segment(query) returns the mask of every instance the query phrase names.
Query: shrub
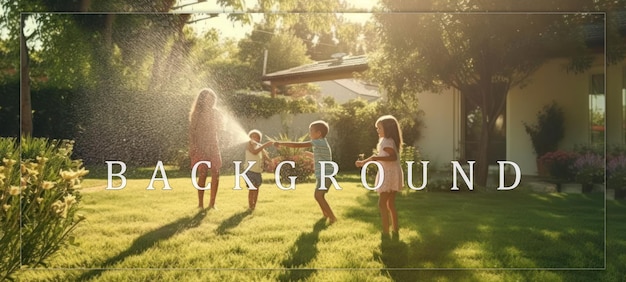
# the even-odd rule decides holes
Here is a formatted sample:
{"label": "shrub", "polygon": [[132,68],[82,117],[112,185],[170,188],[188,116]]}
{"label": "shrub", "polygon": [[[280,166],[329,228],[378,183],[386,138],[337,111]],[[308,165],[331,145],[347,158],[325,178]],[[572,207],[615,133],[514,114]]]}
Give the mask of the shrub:
{"label": "shrub", "polygon": [[[369,165],[366,169],[366,181],[372,185],[374,185],[376,177],[377,171],[377,167],[373,165]],[[363,160],[368,157],[369,157],[369,155],[363,154],[359,154],[358,159],[359,160]],[[378,153],[376,149],[372,149],[372,155],[376,155]]]}
{"label": "shrub", "polygon": [[530,138],[537,157],[540,157],[548,153],[556,150],[559,142],[560,142],[564,135],[564,121],[563,110],[554,101],[552,103],[543,107],[537,114],[537,123],[532,125],[523,122],[526,131]]}
{"label": "shrub", "polygon": [[409,171],[408,168],[407,161],[412,161],[414,162],[412,170],[413,180],[413,185],[418,187],[422,185],[424,179],[422,179],[422,173],[423,167],[421,163],[421,159],[418,150],[414,147],[406,144],[402,144],[402,149],[400,155],[400,159],[401,165],[404,175],[405,182],[408,181],[408,175]]}
{"label": "shrub", "polygon": [[617,190],[626,190],[626,154],[622,154],[618,155],[609,155],[607,166],[607,188],[611,188]]}
{"label": "shrub", "polygon": [[[349,101],[341,105],[337,105],[329,99],[324,100],[325,110],[324,109],[323,119],[328,121],[333,136],[331,144],[334,154],[332,156],[342,170],[346,170],[357,169],[354,165],[356,158],[359,154],[365,153],[365,157],[369,157],[370,148],[378,142],[378,138],[375,128],[375,122],[381,115],[393,114],[398,120],[403,132],[403,141],[407,144],[413,144],[419,139],[421,130],[423,126],[422,116],[423,112],[415,109],[415,104],[396,104],[384,102],[374,102],[370,103],[362,99],[358,98]],[[351,138],[344,138],[348,136]]]}
{"label": "shrub", "polygon": [[[289,182],[289,176],[296,176],[296,183],[303,183],[308,182],[311,180],[314,173],[314,162],[313,157],[306,153],[306,151],[302,148],[292,148],[281,146],[277,148],[278,156],[271,159],[271,162],[268,164],[267,171],[274,173],[277,166],[284,161],[295,161],[295,167],[293,168],[289,165],[285,165],[281,166],[280,179],[283,182]],[[277,138],[267,138],[273,141],[292,141],[286,134],[282,134]],[[307,135],[304,135],[297,139],[297,142],[301,142],[306,139]]]}
{"label": "shrub", "polygon": [[604,179],[604,158],[598,154],[592,153],[586,153],[579,156],[575,161],[573,165],[573,171],[576,173],[575,178],[576,182],[580,183],[584,185],[590,185],[596,183],[602,183]]}
{"label": "shrub", "polygon": [[0,216],[1,225],[0,238],[0,278],[6,279],[23,265],[37,266],[43,264],[45,260],[71,239],[70,234],[84,217],[75,214],[81,197],[76,189],[80,188],[81,178],[89,172],[82,167],[82,161],[70,159],[73,149],[73,140],[51,141],[41,138],[23,138],[20,145],[21,153],[21,165],[18,161],[18,150],[15,139],[0,138],[0,145],[3,164],[0,170],[0,183],[2,190]]}
{"label": "shrub", "polygon": [[573,181],[576,174],[574,170],[573,165],[579,155],[577,153],[558,150],[559,151],[549,152],[545,154],[540,157],[540,161],[546,166],[548,170],[550,175],[558,180],[563,181]]}

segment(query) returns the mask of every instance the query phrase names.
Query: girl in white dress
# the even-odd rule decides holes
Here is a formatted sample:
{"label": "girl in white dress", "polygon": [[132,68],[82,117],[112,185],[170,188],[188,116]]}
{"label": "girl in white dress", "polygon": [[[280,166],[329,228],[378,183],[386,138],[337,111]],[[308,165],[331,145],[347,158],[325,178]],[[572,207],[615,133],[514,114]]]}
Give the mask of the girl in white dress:
{"label": "girl in white dress", "polygon": [[390,115],[386,115],[379,118],[375,124],[379,138],[379,142],[377,146],[377,154],[363,160],[356,161],[355,165],[360,168],[366,163],[370,161],[375,161],[380,163],[384,171],[384,180],[380,172],[377,173],[375,187],[381,186],[377,190],[379,197],[379,207],[381,215],[383,238],[389,237],[390,219],[393,230],[391,235],[394,239],[398,239],[399,235],[398,218],[395,206],[395,201],[396,193],[402,190],[403,184],[403,174],[400,162],[400,150],[402,143],[402,133],[398,122],[396,118]]}

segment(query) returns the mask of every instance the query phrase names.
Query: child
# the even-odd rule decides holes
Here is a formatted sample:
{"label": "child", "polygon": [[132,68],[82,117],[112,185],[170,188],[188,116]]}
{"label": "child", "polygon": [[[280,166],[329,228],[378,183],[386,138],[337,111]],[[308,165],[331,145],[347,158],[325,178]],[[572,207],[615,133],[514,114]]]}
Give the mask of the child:
{"label": "child", "polygon": [[[222,161],[218,139],[218,133],[222,127],[222,118],[215,106],[217,98],[215,92],[210,89],[206,88],[201,90],[193,104],[190,113],[189,144],[189,151],[192,168],[197,163],[201,161],[211,161],[211,184],[210,186],[211,196],[208,208],[213,210],[219,183],[219,171],[222,165]],[[197,167],[198,175],[198,183],[199,187],[205,188],[208,169],[207,165],[202,164]],[[203,204],[204,190],[198,189],[198,207],[203,209]]]}
{"label": "child", "polygon": [[263,165],[264,157],[268,160],[268,156],[264,148],[270,146],[274,143],[270,141],[263,144],[259,144],[262,138],[261,132],[257,130],[252,130],[247,134],[250,138],[245,153],[245,162],[247,167],[248,161],[255,161],[256,163],[246,172],[246,176],[249,178],[253,185],[252,187],[248,187],[249,192],[248,196],[249,208],[252,212],[255,208],[258,196],[258,189],[262,182],[262,178],[261,174],[263,170]]}
{"label": "child", "polygon": [[[326,138],[325,138],[329,130],[328,124],[324,121],[313,121],[309,126],[309,135],[312,141],[304,142],[275,142],[274,145],[278,147],[283,146],[294,148],[301,148],[312,147],[315,166],[316,187],[315,192],[315,198],[319,205],[323,213],[324,217],[328,219],[330,224],[332,224],[337,220],[332,210],[326,200],[325,195],[330,188],[331,184],[329,179],[324,179],[325,185],[322,185],[320,161],[332,161],[332,154]],[[325,166],[327,176],[333,173],[331,166]],[[322,189],[322,187],[326,187],[326,189]]]}
{"label": "child", "polygon": [[[379,195],[379,207],[382,223],[382,234],[383,238],[388,238],[389,234],[389,221],[391,217],[391,224],[393,228],[392,237],[397,240],[399,237],[398,230],[399,232],[397,212],[395,206],[395,201],[396,193],[402,189],[403,185],[403,174],[399,158],[399,154],[402,143],[402,133],[396,118],[390,115],[386,115],[379,118],[375,124],[379,139],[377,147],[378,154],[370,157],[364,160],[359,160],[355,162],[356,167],[361,167],[366,163],[370,161],[375,161],[380,162],[384,171],[384,179],[377,191]],[[376,177],[376,182],[375,186],[378,186],[381,180],[379,172]]]}

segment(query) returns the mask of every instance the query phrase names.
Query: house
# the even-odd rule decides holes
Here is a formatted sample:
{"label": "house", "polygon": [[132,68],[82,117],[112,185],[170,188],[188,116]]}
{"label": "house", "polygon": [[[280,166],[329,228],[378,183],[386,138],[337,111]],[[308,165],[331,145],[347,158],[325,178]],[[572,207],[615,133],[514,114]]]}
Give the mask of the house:
{"label": "house", "polygon": [[[276,95],[277,88],[284,85],[315,82],[321,82],[345,79],[352,79],[354,72],[362,72],[368,68],[366,55],[356,56],[347,56],[342,53],[330,60],[320,61],[309,64],[275,72],[263,75],[261,80],[270,84],[272,96]],[[346,85],[352,83],[346,82],[347,83],[339,82],[338,85],[324,84],[328,87],[337,89],[341,86],[347,89]],[[347,87],[355,88],[355,86],[349,86]]]}
{"label": "house", "polygon": [[[597,40],[597,34],[590,34],[589,39],[602,46],[591,65],[584,73],[568,73],[564,67],[569,61],[565,58],[553,58],[540,67],[529,79],[526,87],[511,89],[508,94],[504,113],[496,119],[496,129],[489,154],[490,163],[494,164],[498,160],[514,161],[520,168],[523,175],[537,175],[536,157],[529,137],[522,123],[535,123],[537,113],[546,105],[554,101],[564,110],[565,136],[558,148],[570,151],[574,146],[595,143],[626,144],[626,60],[616,64],[607,65],[604,54],[604,40]],[[480,126],[477,122],[476,116],[481,110],[469,104],[457,90],[447,90],[442,93],[419,93],[419,107],[424,113],[422,137],[416,144],[423,158],[430,161],[433,166],[449,164],[451,160],[472,160],[477,149],[476,127]],[[367,57],[357,56],[336,59],[298,67],[265,75],[263,79],[271,82],[272,86],[352,77],[352,73],[367,70]],[[604,38],[604,29],[600,29],[599,38]],[[626,25],[622,20],[620,27]]]}
{"label": "house", "polygon": [[[564,110],[565,136],[558,148],[568,150],[577,145],[605,142],[604,136],[607,144],[624,144],[625,140],[624,123],[624,109],[626,105],[626,61],[605,68],[604,57],[598,56],[589,70],[580,74],[572,74],[564,71],[563,65],[567,63],[567,59],[553,59],[546,63],[532,75],[527,86],[522,89],[511,89],[507,97],[505,113],[496,120],[496,133],[492,141],[493,147],[490,153],[490,160],[509,160],[518,164],[523,174],[530,175],[537,175],[536,158],[530,139],[521,122],[534,123],[538,111],[545,105],[554,101]],[[475,109],[468,106],[458,91],[451,90],[443,93],[419,93],[420,109],[424,111],[424,127],[418,146],[423,157],[436,165],[459,159],[464,160],[472,159],[472,154],[476,145],[471,132],[472,119]],[[604,130],[605,136],[595,131],[598,127],[592,123],[590,112],[602,113],[605,118]]]}
{"label": "house", "polygon": [[[626,60],[608,65],[606,61],[604,42],[604,27],[586,26],[587,45],[595,51],[595,56],[590,68],[583,73],[568,73],[564,66],[570,62],[565,58],[554,58],[546,62],[529,78],[525,87],[510,89],[507,98],[505,112],[496,119],[496,127],[489,156],[490,163],[495,164],[495,160],[509,160],[518,164],[523,175],[538,175],[536,157],[530,138],[526,132],[522,122],[535,124],[537,112],[554,100],[564,111],[565,136],[559,145],[559,149],[571,150],[576,146],[589,144],[622,145],[626,144]],[[422,132],[422,138],[417,144],[423,157],[436,164],[449,162],[451,160],[471,160],[476,149],[476,138],[472,127],[477,109],[471,105],[455,89],[442,93],[419,93],[420,109],[424,111],[424,121],[425,127]],[[626,38],[626,12],[617,12],[616,17],[622,39]]]}
{"label": "house", "polygon": [[358,98],[371,102],[379,100],[381,96],[376,85],[372,85],[356,79],[349,78],[347,79],[339,79],[335,80],[314,82],[313,84],[317,85],[320,89],[321,97],[332,97],[338,104],[342,104],[350,100]]}

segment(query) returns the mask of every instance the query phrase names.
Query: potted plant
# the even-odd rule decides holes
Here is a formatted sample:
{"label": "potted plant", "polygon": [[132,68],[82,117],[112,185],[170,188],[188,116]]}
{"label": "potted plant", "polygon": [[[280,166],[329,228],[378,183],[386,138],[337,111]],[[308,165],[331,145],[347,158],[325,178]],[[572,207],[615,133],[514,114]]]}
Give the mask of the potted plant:
{"label": "potted plant", "polygon": [[576,171],[574,169],[574,163],[579,158],[579,154],[575,152],[556,150],[558,151],[549,152],[543,155],[539,158],[538,162],[544,164],[548,174],[555,180],[558,185],[559,192],[570,192],[574,191],[578,192],[582,192],[582,184],[574,183],[576,175]]}
{"label": "potted plant", "polygon": [[573,169],[575,173],[575,178],[576,182],[583,185],[583,192],[592,192],[594,184],[599,184],[603,183],[604,179],[604,166],[605,162],[603,157],[597,154],[591,152],[587,152],[587,153],[580,155],[576,160],[573,165]]}
{"label": "potted plant", "polygon": [[547,175],[547,172],[539,158],[549,152],[555,151],[558,147],[559,142],[564,138],[564,117],[563,110],[553,100],[553,102],[543,107],[537,114],[537,119],[536,124],[530,124],[523,122],[526,132],[530,137],[536,155],[538,174],[543,176]]}

